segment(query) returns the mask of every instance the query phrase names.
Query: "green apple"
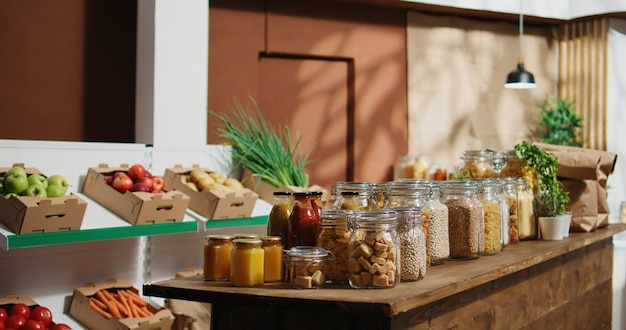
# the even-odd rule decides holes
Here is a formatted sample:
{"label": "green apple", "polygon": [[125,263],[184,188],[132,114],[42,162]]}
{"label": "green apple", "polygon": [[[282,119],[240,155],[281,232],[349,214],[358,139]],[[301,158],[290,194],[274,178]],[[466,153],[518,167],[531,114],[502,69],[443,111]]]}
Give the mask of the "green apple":
{"label": "green apple", "polygon": [[47,193],[45,188],[39,184],[35,184],[31,185],[22,192],[22,195],[25,196],[41,198],[47,198]]}
{"label": "green apple", "polygon": [[4,185],[6,192],[20,194],[29,186],[27,176],[25,173],[21,173],[17,171],[5,176],[4,181]]}
{"label": "green apple", "polygon": [[5,173],[5,178],[14,174],[18,174],[27,176],[27,174],[24,168],[19,166],[13,166],[10,170]]}
{"label": "green apple", "polygon": [[4,195],[6,194],[6,190],[5,192],[3,181],[0,181],[0,195]]}
{"label": "green apple", "polygon": [[3,196],[7,199],[8,199],[12,197],[18,197],[19,195],[15,193],[8,193]]}
{"label": "green apple", "polygon": [[47,197],[50,198],[60,197],[65,195],[67,189],[61,186],[57,185],[49,184],[47,188],[45,188],[46,194],[47,192]]}
{"label": "green apple", "polygon": [[49,177],[48,176],[47,183],[48,181],[48,186],[53,185],[58,186],[63,188],[63,195],[65,194],[67,190],[69,185],[65,177],[61,175],[56,174]]}
{"label": "green apple", "polygon": [[48,185],[47,178],[44,176],[40,174],[32,174],[28,176],[29,187],[36,184],[41,186],[45,189]]}

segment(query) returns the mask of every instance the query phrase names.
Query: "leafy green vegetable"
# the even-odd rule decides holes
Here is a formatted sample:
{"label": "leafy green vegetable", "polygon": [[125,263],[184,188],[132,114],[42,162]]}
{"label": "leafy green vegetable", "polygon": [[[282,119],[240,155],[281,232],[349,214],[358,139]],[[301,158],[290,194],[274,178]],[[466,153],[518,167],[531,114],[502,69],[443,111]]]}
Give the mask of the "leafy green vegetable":
{"label": "leafy green vegetable", "polygon": [[236,99],[234,103],[235,107],[231,112],[233,120],[228,117],[211,111],[210,113],[224,124],[218,131],[221,137],[225,139],[232,147],[232,152],[236,165],[241,165],[257,175],[263,180],[275,186],[287,186],[308,187],[308,178],[305,172],[305,167],[308,162],[308,158],[310,151],[303,157],[299,151],[300,137],[297,137],[294,143],[292,143],[292,135],[288,125],[277,131],[268,125],[262,116],[256,102],[251,99],[255,107],[254,111],[250,110]]}
{"label": "leafy green vegetable", "polygon": [[563,184],[557,179],[558,161],[557,157],[536,145],[524,141],[515,145],[515,150],[518,157],[528,166],[536,170],[537,176],[537,183],[533,190],[534,195],[533,204],[535,212],[538,216],[553,216],[567,214],[566,205],[571,201],[568,192],[563,190]]}
{"label": "leafy green vegetable", "polygon": [[582,118],[574,112],[574,102],[561,99],[545,99],[541,104],[541,110],[538,119],[538,124],[540,128],[537,132],[537,136],[545,143],[557,145],[572,146],[582,147],[582,140],[580,134],[582,126]]}

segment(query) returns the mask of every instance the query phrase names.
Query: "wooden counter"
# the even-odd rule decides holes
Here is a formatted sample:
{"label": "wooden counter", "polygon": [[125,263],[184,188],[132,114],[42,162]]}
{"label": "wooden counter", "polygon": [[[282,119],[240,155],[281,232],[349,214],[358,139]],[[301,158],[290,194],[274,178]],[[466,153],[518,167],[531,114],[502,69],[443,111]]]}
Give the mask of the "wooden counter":
{"label": "wooden counter", "polygon": [[212,303],[213,329],[426,329],[430,328],[447,329],[517,329],[521,328],[538,329],[610,329],[612,309],[613,235],[626,229],[626,224],[612,224],[591,233],[571,233],[569,237],[561,241],[525,241],[508,247],[500,254],[467,261],[448,261],[442,265],[430,267],[424,280],[399,283],[396,287],[387,289],[359,290],[346,286],[328,285],[322,289],[303,290],[293,289],[285,282],[256,288],[237,288],[225,283],[208,282],[199,277],[174,279],[143,285],[144,295]]}

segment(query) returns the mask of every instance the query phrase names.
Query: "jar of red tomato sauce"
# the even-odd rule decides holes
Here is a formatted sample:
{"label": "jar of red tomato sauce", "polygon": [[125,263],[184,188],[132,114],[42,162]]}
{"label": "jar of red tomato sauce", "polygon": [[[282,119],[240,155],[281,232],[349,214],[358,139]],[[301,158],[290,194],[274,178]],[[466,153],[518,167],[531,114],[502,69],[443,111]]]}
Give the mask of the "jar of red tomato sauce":
{"label": "jar of red tomato sauce", "polygon": [[320,227],[321,212],[322,206],[321,202],[322,192],[297,192],[293,193],[293,204],[292,211],[289,218],[288,229],[288,248],[299,246],[316,246]]}

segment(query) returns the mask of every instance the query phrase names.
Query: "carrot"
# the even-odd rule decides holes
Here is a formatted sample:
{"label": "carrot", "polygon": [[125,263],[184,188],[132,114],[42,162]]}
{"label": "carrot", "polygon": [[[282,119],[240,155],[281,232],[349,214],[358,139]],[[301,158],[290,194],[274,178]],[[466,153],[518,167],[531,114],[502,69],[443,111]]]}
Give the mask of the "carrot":
{"label": "carrot", "polygon": [[108,319],[109,319],[113,316],[111,314],[107,312],[101,307],[99,303],[95,302],[98,301],[98,300],[94,298],[90,298],[89,301],[91,307],[97,312],[104,317]]}
{"label": "carrot", "polygon": [[131,308],[130,307],[128,301],[124,295],[118,290],[117,297],[120,301],[124,307],[127,312],[127,317],[133,317]]}
{"label": "carrot", "polygon": [[92,297],[92,298],[89,299],[93,300],[93,304],[94,303],[103,310],[107,311],[106,310],[107,308],[105,304],[100,300]]}
{"label": "carrot", "polygon": [[114,303],[120,312],[121,315],[124,316],[128,316],[129,314],[128,310],[127,310],[123,304],[116,295],[109,293],[111,292],[105,291],[105,295]]}
{"label": "carrot", "polygon": [[121,315],[119,310],[116,305],[113,301],[109,299],[108,295],[108,291],[104,290],[100,290],[96,292],[96,296],[104,303],[106,304],[108,312],[113,316],[121,319]]}
{"label": "carrot", "polygon": [[131,302],[133,301],[127,301],[129,302],[129,306],[131,311],[132,317],[141,317],[139,313],[138,308],[135,303]]}
{"label": "carrot", "polygon": [[131,301],[135,302],[138,306],[146,306],[147,304],[147,302],[141,298],[138,294],[133,291],[129,289],[125,289],[127,290],[123,290],[123,291]]}

